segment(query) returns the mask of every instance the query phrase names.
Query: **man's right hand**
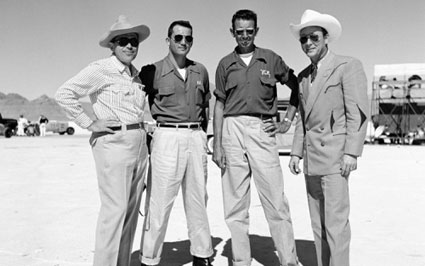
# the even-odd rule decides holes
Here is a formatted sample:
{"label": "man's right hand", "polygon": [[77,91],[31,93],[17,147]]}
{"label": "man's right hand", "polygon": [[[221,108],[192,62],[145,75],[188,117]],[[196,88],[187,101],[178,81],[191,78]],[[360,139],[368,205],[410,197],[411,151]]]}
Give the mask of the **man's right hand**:
{"label": "man's right hand", "polygon": [[301,171],[299,167],[299,163],[300,159],[298,156],[292,155],[289,162],[289,168],[292,174],[297,175],[300,173],[301,173]]}
{"label": "man's right hand", "polygon": [[219,168],[224,169],[226,165],[226,159],[224,151],[221,145],[217,144],[218,145],[214,145],[213,156],[212,155],[214,163],[219,167]]}
{"label": "man's right hand", "polygon": [[116,133],[111,129],[108,127],[118,126],[120,125],[120,121],[116,119],[111,119],[113,118],[109,119],[102,119],[96,120],[87,128],[89,131],[96,132],[107,132],[112,134]]}

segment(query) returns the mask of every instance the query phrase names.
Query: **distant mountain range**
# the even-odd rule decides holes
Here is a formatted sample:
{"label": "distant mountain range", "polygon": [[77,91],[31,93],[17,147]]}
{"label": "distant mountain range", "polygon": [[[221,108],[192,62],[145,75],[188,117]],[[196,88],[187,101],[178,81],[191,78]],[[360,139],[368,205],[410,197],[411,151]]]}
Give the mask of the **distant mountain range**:
{"label": "distant mountain range", "polygon": [[[41,114],[42,114],[50,120],[68,121],[69,120],[66,115],[62,108],[58,105],[54,99],[47,96],[48,95],[43,95],[36,99],[30,101],[24,97],[18,94],[14,93],[5,94],[0,92],[0,112],[4,118],[12,118],[17,119],[21,114],[29,120],[32,121],[37,121]],[[89,102],[80,102],[88,115],[93,119],[94,117],[93,111]]]}
{"label": "distant mountain range", "polygon": [[[3,118],[11,118],[18,119],[21,114],[30,121],[37,121],[42,113],[50,120],[67,121],[71,120],[66,115],[62,108],[56,103],[55,99],[51,98],[46,95],[43,95],[36,99],[30,101],[19,94],[15,93],[3,94],[5,93],[0,92],[0,112]],[[82,106],[91,119],[95,118],[92,107],[90,102],[81,101]],[[215,100],[215,97],[213,96],[210,101],[210,118],[212,118]],[[145,120],[148,121],[152,120],[148,107],[145,111]],[[214,84],[210,84],[210,89],[212,92],[215,88]]]}

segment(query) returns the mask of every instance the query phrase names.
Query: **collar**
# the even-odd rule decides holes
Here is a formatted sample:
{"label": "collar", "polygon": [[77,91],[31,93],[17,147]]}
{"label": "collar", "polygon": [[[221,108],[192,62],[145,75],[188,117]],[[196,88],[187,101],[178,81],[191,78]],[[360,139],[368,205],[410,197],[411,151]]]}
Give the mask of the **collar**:
{"label": "collar", "polygon": [[330,53],[330,49],[328,48],[327,52],[324,57],[322,57],[316,65],[317,65],[317,70],[319,69],[324,61],[328,56]]}
{"label": "collar", "polygon": [[[168,74],[177,70],[177,68],[174,64],[171,58],[172,54],[170,52],[163,60],[164,63],[163,64],[161,76],[164,76]],[[187,58],[186,61],[186,65],[185,67],[187,71],[194,72],[200,74],[200,72],[197,68],[195,62]]]}
{"label": "collar", "polygon": [[[256,46],[254,46],[254,50],[252,55],[252,59],[250,60],[257,60],[264,61],[266,64],[267,62],[266,56],[264,50]],[[230,67],[232,65],[237,63],[240,59],[240,55],[238,52],[238,47],[235,47],[235,48],[231,55],[230,59],[226,68]]]}
{"label": "collar", "polygon": [[129,74],[131,77],[134,77],[138,75],[138,70],[131,64],[129,68],[120,61],[118,59],[115,55],[112,55],[111,58],[111,60],[113,64],[122,75],[126,71],[127,67],[129,69],[131,69],[131,75]]}

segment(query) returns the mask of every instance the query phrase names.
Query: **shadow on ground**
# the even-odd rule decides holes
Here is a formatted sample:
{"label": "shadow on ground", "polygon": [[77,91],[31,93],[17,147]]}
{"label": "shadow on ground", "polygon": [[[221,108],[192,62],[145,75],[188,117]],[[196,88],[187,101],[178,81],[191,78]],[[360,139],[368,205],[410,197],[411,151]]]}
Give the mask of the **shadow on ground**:
{"label": "shadow on ground", "polygon": [[[192,256],[190,253],[190,240],[183,240],[185,241],[164,242],[161,261],[159,265],[162,266],[181,266],[193,261]],[[141,264],[139,260],[139,255],[140,251],[138,250],[132,253],[130,266],[140,266]],[[214,251],[213,257],[215,257],[217,252],[215,248],[219,243],[223,241],[222,238],[212,237],[212,243]],[[214,261],[211,262],[214,264]]]}
{"label": "shadow on ground", "polygon": [[[251,251],[252,258],[262,265],[265,266],[274,266],[279,265],[279,260],[275,253],[275,249],[271,237],[267,237],[256,235],[250,235]],[[169,242],[165,242],[163,248],[162,258],[160,266],[181,266],[191,262],[192,260],[192,256],[189,251],[190,245],[189,239],[183,241]],[[316,266],[317,264],[314,242],[306,240],[296,240],[296,245],[299,261],[305,266]],[[231,244],[231,239],[228,239],[222,251],[221,255],[227,258],[227,265],[232,265]],[[139,255],[139,250],[132,253],[131,262],[131,266],[140,266]],[[213,258],[216,256],[217,250],[214,248],[223,240],[220,238],[213,237],[212,242],[214,250]],[[213,259],[212,264],[215,266],[224,266],[222,265],[215,265]]]}
{"label": "shadow on ground", "polygon": [[[267,237],[256,235],[250,235],[251,253],[252,258],[256,260],[259,263],[264,266],[275,266],[280,264],[277,255],[276,255],[273,241],[271,237]],[[313,241],[301,240],[296,240],[296,244],[297,254],[300,262],[305,266],[317,266],[317,263],[315,249]],[[228,265],[232,265],[231,262],[231,239],[227,240],[222,253],[223,256],[227,257],[228,261]]]}

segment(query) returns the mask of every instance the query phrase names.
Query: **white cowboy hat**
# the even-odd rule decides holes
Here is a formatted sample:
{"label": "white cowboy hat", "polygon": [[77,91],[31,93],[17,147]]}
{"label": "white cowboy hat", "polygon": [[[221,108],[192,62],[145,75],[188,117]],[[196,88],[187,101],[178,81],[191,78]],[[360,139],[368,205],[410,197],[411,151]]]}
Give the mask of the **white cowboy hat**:
{"label": "white cowboy hat", "polygon": [[145,25],[138,25],[136,26],[131,24],[128,20],[126,16],[122,15],[120,15],[115,23],[111,26],[110,30],[103,35],[99,42],[100,46],[108,48],[110,47],[110,42],[117,36],[129,33],[134,33],[138,34],[139,43],[146,39],[150,34],[150,28]]}
{"label": "white cowboy hat", "polygon": [[322,14],[316,11],[307,9],[302,15],[300,24],[296,25],[291,23],[290,28],[297,41],[300,37],[300,31],[304,28],[311,26],[318,26],[324,28],[328,32],[329,36],[329,42],[336,40],[340,37],[342,32],[342,28],[340,22],[334,17],[330,15],[326,14]]}

